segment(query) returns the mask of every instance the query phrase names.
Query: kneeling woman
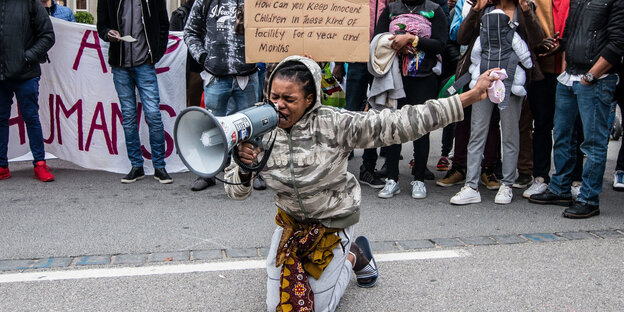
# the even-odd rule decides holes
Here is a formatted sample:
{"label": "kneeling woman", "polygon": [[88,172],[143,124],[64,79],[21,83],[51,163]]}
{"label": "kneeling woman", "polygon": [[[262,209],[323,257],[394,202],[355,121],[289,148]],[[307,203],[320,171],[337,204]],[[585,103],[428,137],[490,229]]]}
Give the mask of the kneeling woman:
{"label": "kneeling woman", "polygon": [[[351,271],[355,271],[358,286],[372,287],[377,279],[377,269],[366,237],[353,238],[354,226],[359,220],[361,192],[357,179],[347,169],[347,158],[353,149],[371,148],[412,141],[431,131],[462,119],[463,107],[485,98],[487,87],[494,79],[486,72],[471,91],[447,99],[431,100],[419,106],[406,105],[400,110],[357,112],[344,111],[321,105],[320,88],[322,72],[316,62],[306,57],[292,56],[282,61],[276,68],[269,80],[269,96],[280,112],[278,127],[273,134],[277,137],[274,147],[263,173],[267,186],[276,191],[275,201],[278,209],[275,221],[278,226],[274,233],[267,261],[267,311],[334,311],[351,278]],[[241,171],[235,163],[226,169],[226,179],[243,185],[225,185],[226,192],[232,199],[245,199],[252,193],[251,176]],[[246,164],[253,163],[261,152],[247,142],[239,146],[239,158]]]}

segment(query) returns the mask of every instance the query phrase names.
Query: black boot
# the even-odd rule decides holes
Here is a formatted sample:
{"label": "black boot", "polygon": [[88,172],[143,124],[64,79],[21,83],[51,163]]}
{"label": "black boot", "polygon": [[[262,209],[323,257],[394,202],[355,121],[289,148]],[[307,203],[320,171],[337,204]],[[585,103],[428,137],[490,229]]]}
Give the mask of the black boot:
{"label": "black boot", "polygon": [[570,207],[565,209],[562,213],[563,217],[575,219],[581,219],[599,215],[600,214],[599,205],[592,205],[577,201]]}

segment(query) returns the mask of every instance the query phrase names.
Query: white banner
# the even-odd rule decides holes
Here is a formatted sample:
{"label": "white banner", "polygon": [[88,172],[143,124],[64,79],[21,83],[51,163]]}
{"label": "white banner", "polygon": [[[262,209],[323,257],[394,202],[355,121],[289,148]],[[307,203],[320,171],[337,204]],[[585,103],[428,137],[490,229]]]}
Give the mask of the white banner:
{"label": "white banner", "polygon": [[[85,168],[121,173],[127,173],[131,166],[127,156],[122,124],[121,108],[113,82],[113,77],[108,61],[108,43],[98,38],[95,26],[82,24],[71,23],[52,18],[56,39],[55,45],[49,52],[50,63],[42,64],[42,73],[39,92],[39,112],[46,150],[61,159],[69,161]],[[187,50],[182,37],[182,32],[171,32],[169,36],[168,49],[161,61],[156,65],[160,97],[160,108],[165,131],[166,147],[166,167],[169,172],[187,171],[174,149],[173,128],[177,114],[186,106],[186,88],[185,75]],[[8,152],[9,159],[25,155],[29,150],[26,128],[14,102],[10,122],[10,138]],[[153,173],[150,150],[148,128],[142,111],[138,109],[139,126],[146,173]],[[140,99],[137,91],[137,100],[141,108]]]}

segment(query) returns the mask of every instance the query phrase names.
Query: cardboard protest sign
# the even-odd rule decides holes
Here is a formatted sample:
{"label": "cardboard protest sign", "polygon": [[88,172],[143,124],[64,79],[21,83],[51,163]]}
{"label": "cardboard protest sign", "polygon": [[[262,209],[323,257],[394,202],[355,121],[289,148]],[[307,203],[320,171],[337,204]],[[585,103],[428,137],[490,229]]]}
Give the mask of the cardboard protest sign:
{"label": "cardboard protest sign", "polygon": [[245,41],[246,59],[247,63],[264,62],[278,62],[287,56],[297,54],[302,55],[307,53],[317,61],[334,61],[367,62],[369,55],[369,23],[370,17],[368,0],[246,0],[244,12],[245,20]]}

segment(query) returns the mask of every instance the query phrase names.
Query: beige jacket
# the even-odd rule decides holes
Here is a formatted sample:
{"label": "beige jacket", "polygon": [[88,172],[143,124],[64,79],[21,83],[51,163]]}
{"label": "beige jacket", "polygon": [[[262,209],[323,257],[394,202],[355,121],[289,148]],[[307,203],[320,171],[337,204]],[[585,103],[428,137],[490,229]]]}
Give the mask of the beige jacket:
{"label": "beige jacket", "polygon": [[[361,191],[359,183],[353,174],[347,171],[347,159],[351,150],[384,146],[412,141],[431,131],[463,119],[463,110],[458,96],[437,100],[429,100],[423,105],[406,105],[400,110],[385,109],[381,111],[353,112],[320,105],[321,68],[312,60],[298,56],[290,56],[277,66],[276,72],[284,61],[296,60],[305,64],[314,76],[317,90],[316,104],[288,131],[276,127],[273,134],[277,136],[274,148],[263,172],[263,176],[269,188],[276,190],[275,202],[278,207],[300,222],[311,222],[320,223],[329,228],[345,228],[358,222],[361,199]],[[252,187],[240,185],[224,185],[228,196],[234,199],[245,199],[252,193]],[[234,164],[226,169],[225,180],[240,182],[238,174],[240,168]]]}

